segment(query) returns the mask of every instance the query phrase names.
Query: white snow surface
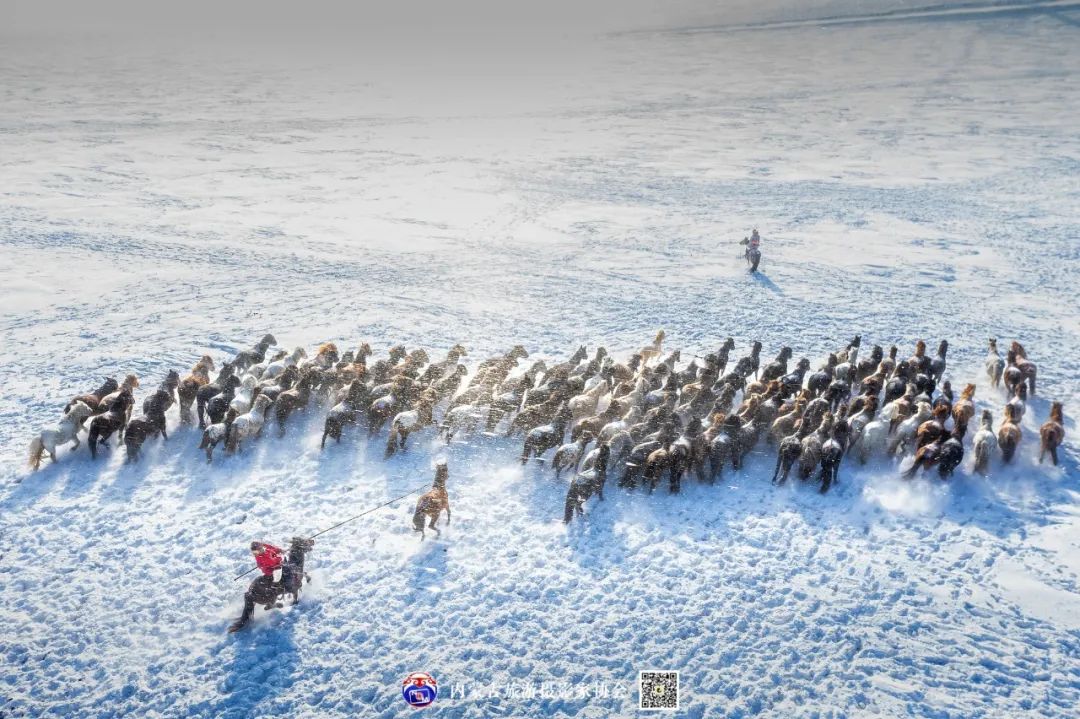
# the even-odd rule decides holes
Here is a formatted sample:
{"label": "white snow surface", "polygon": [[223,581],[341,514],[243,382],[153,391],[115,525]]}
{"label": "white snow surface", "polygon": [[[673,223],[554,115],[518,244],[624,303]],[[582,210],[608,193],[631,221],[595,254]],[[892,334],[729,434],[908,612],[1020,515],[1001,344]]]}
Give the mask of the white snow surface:
{"label": "white snow surface", "polygon": [[[4,370],[0,406],[0,717],[414,717],[399,692],[409,671],[433,672],[444,693],[428,712],[441,717],[636,716],[638,670],[679,669],[684,717],[1075,717],[1080,700],[1080,534],[1075,414],[1080,411],[1080,75],[1080,11],[1064,10],[740,31],[634,33],[502,56],[379,55],[383,62],[349,61],[330,51],[301,56],[146,45],[123,52],[94,40],[49,43],[10,37],[0,47],[0,342]],[[398,341],[440,354],[460,340],[473,363],[522,342],[535,357],[564,358],[581,342],[626,357],[661,327],[684,353],[711,351],[732,334],[737,358],[758,338],[770,358],[785,343],[817,364],[857,332],[868,345],[950,339],[949,379],[978,382],[976,400],[999,418],[1003,395],[988,386],[982,367],[987,337],[1022,340],[1041,372],[1016,463],[979,478],[966,462],[951,482],[899,480],[896,464],[844,462],[834,491],[768,484],[775,454],[760,444],[745,468],[712,487],[686,481],[681,495],[610,492],[567,529],[560,519],[565,486],[543,466],[518,466],[516,441],[441,446],[428,429],[401,455],[383,462],[383,439],[351,435],[319,452],[322,408],[296,419],[286,440],[271,433],[238,455],[206,466],[191,428],[148,443],[141,463],[125,466],[117,449],[93,464],[84,448],[32,474],[25,467],[28,442],[73,395],[133,370],[151,390],[170,368],[185,372],[203,352],[221,359],[271,330],[283,346],[370,342],[379,354]],[[435,457],[448,458],[453,521],[439,540],[420,543],[410,529],[411,498],[322,536],[309,560],[315,578],[298,607],[262,612],[245,634],[224,634],[239,610],[252,538],[278,542],[326,527],[428,481]],[[610,697],[449,698],[450,684],[510,686],[515,682],[607,683]],[[1067,436],[1061,466],[1037,465],[1038,431],[1053,398],[1065,402]],[[748,276],[735,243],[756,224],[764,236],[762,274]]]}

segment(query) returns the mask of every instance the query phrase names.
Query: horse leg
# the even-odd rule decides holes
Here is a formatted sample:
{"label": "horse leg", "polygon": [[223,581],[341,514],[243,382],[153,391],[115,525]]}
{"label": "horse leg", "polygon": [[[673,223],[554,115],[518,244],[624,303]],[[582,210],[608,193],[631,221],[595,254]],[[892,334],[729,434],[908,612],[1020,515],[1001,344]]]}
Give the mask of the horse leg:
{"label": "horse leg", "polygon": [[777,462],[774,471],[771,482],[775,485],[782,483],[777,481],[780,474],[783,462],[783,457],[781,452],[778,452]]}
{"label": "horse leg", "polygon": [[1033,369],[1030,373],[1028,377],[1029,387],[1029,392],[1033,397],[1036,393],[1036,376],[1037,372]]}
{"label": "horse leg", "polygon": [[564,524],[569,524],[574,515],[576,500],[574,487],[572,484],[566,496],[564,511]]}
{"label": "horse leg", "polygon": [[253,596],[250,591],[245,593],[245,602],[243,611],[241,617],[234,622],[229,628],[229,633],[233,633],[243,628],[253,616],[255,605]]}

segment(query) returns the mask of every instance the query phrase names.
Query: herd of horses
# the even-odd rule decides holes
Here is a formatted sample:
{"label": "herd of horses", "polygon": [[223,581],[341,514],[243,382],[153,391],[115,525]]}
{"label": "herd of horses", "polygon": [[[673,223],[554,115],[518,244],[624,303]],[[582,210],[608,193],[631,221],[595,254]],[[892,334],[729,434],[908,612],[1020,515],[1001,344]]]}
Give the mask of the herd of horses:
{"label": "herd of horses", "polygon": [[[721,478],[726,466],[738,472],[747,454],[761,443],[775,448],[777,458],[772,483],[784,484],[793,470],[802,481],[817,480],[823,493],[835,483],[842,458],[900,457],[906,478],[934,467],[944,480],[962,463],[970,421],[976,417],[975,384],[967,384],[956,394],[945,374],[949,344],[943,340],[933,356],[921,340],[910,357],[901,358],[898,347],[874,345],[864,356],[859,335],[829,355],[814,372],[807,357],[793,362],[793,349],[784,345],[772,361],[761,360],[762,343],[753,341],[746,356],[732,358],[735,342],[729,336],[716,351],[683,362],[680,350],[664,351],[664,331],[621,363],[600,346],[591,355],[583,345],[561,362],[531,361],[523,345],[482,361],[471,371],[463,364],[466,348],[455,344],[442,359],[432,360],[425,350],[395,346],[377,360],[367,342],[340,355],[335,343],[324,343],[309,356],[303,347],[272,352],[277,340],[270,334],[220,364],[206,354],[183,376],[172,370],[141,402],[141,414],[133,416],[139,377],[107,378],[99,388],[70,399],[57,425],[41,432],[32,443],[29,462],[36,470],[46,452],[55,462],[57,447],[70,442],[76,450],[84,430],[92,458],[117,434],[132,462],[150,437],[168,438],[167,412],[176,404],[181,425],[197,423],[208,463],[220,444],[226,453],[239,453],[271,425],[284,437],[294,414],[325,408],[321,447],[353,427],[373,435],[387,428],[386,457],[405,450],[410,436],[431,426],[447,443],[458,437],[522,436],[521,463],[548,454],[556,476],[570,472],[564,518],[568,523],[594,494],[601,500],[609,471],[617,474],[619,487],[653,490],[663,480],[674,494],[687,476],[710,484]],[[982,409],[970,443],[975,471],[985,474],[994,456],[1010,463],[1023,436],[1019,424],[1036,389],[1037,369],[1022,345],[1013,341],[1003,357],[991,338],[985,364],[990,387],[1001,393],[1002,417],[995,432],[992,409]],[[1040,463],[1047,453],[1055,464],[1064,433],[1062,405],[1055,401],[1041,430]],[[444,474],[440,491],[423,501],[447,506]]]}

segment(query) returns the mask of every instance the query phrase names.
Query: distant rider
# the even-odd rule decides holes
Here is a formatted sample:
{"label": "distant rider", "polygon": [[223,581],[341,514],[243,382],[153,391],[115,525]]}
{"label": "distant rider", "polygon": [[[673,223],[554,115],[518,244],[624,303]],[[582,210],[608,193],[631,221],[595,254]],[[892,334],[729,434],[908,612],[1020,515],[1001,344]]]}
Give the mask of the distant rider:
{"label": "distant rider", "polygon": [[751,272],[756,272],[761,257],[760,250],[760,245],[761,239],[757,229],[753,228],[750,238],[745,238],[740,244],[746,245],[746,249],[744,255],[748,263],[751,264]]}

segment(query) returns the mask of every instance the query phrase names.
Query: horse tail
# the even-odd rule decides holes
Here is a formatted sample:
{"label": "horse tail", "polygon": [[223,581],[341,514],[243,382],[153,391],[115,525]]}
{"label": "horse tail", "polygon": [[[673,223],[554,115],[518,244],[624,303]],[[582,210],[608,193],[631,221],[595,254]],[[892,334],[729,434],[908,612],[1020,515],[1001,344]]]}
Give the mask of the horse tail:
{"label": "horse tail", "polygon": [[976,459],[974,469],[978,474],[985,475],[986,473],[990,458],[990,447],[988,443],[983,443],[975,445],[975,455]]}
{"label": "horse tail", "polygon": [[572,483],[567,493],[564,512],[564,523],[569,524],[572,520],[576,503],[576,494],[574,485]]}
{"label": "horse tail", "polygon": [[416,510],[414,511],[413,522],[414,531],[423,531],[424,523],[424,513],[418,501]]}
{"label": "horse tail", "polygon": [[40,436],[38,436],[30,443],[29,464],[35,471],[39,468],[44,450],[44,444]]}
{"label": "horse tail", "polygon": [[1016,449],[1016,441],[1010,436],[1001,443],[1001,449],[1004,462],[1011,462]]}
{"label": "horse tail", "polygon": [[324,431],[322,435],[320,449],[325,449],[326,437],[330,434],[331,428],[331,418],[327,417],[324,424]]}
{"label": "horse tail", "polygon": [[92,458],[96,460],[97,444],[100,434],[99,424],[96,420],[91,422],[88,433],[88,443]]}

